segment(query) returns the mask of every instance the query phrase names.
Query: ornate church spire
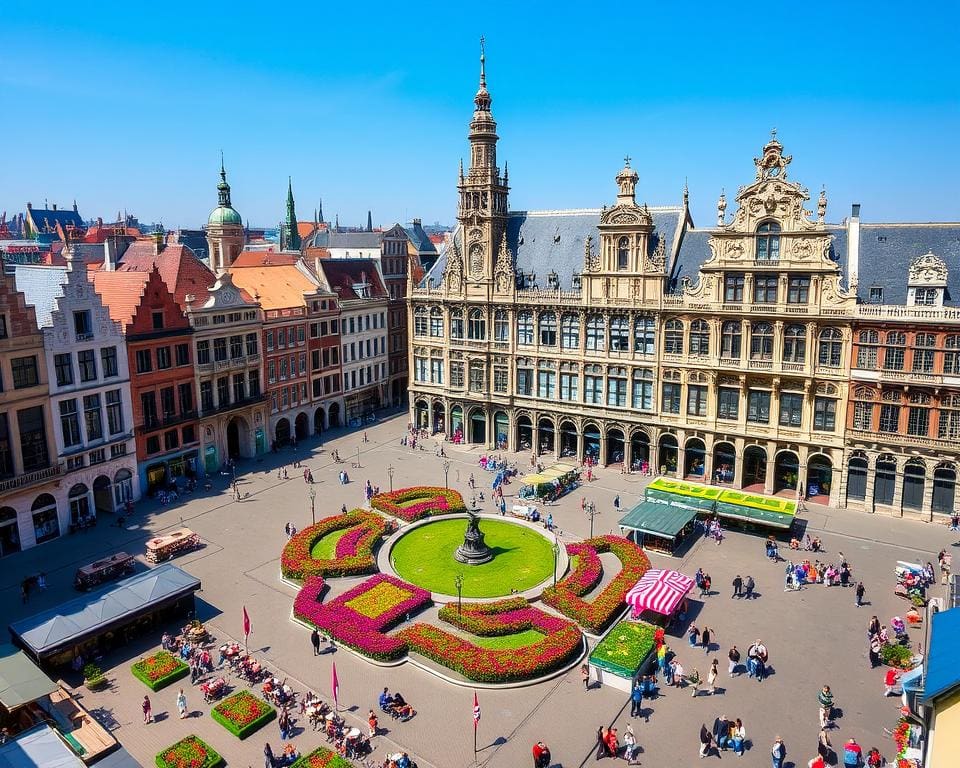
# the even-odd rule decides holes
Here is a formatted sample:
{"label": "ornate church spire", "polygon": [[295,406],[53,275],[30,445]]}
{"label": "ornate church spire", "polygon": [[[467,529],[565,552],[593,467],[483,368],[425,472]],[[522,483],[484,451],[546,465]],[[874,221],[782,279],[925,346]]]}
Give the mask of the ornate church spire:
{"label": "ornate church spire", "polygon": [[295,203],[292,190],[292,179],[288,176],[288,190],[286,204],[286,218],[285,223],[282,229],[283,242],[280,246],[285,250],[299,250],[301,246],[301,240],[297,225],[297,218],[295,208]]}
{"label": "ornate church spire", "polygon": [[227,182],[223,156],[223,152],[221,150],[221,160],[220,181],[217,186],[218,192],[218,204],[222,207],[232,207],[230,193],[230,186]]}
{"label": "ornate church spire", "polygon": [[485,69],[485,40],[481,35],[480,42],[481,47],[480,64],[480,79],[479,88],[474,99],[477,111],[482,111],[489,112],[491,106],[492,100],[486,86]]}

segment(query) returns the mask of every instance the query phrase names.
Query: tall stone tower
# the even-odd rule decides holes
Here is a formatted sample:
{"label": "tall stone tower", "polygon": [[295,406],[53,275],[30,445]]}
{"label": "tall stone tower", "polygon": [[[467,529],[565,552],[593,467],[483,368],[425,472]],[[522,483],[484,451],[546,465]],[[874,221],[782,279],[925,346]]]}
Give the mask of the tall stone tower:
{"label": "tall stone tower", "polygon": [[240,214],[232,207],[229,185],[226,180],[225,169],[221,158],[220,181],[218,185],[218,205],[209,215],[206,230],[210,259],[210,267],[215,273],[228,268],[242,250],[245,242],[244,230]]}
{"label": "tall stone tower", "polygon": [[301,247],[301,239],[298,231],[294,197],[292,191],[292,181],[288,176],[288,191],[286,203],[286,216],[285,221],[281,228],[281,250],[299,251]]}
{"label": "tall stone tower", "polygon": [[458,220],[463,228],[463,277],[467,291],[478,295],[489,293],[494,285],[496,263],[499,252],[505,245],[508,205],[508,187],[506,170],[502,176],[497,165],[496,148],[498,140],[495,121],[491,112],[491,96],[487,89],[485,75],[485,54],[481,37],[480,84],[474,100],[475,108],[470,125],[469,139],[471,152],[469,169],[465,177],[461,163],[458,187],[459,191],[459,203]]}

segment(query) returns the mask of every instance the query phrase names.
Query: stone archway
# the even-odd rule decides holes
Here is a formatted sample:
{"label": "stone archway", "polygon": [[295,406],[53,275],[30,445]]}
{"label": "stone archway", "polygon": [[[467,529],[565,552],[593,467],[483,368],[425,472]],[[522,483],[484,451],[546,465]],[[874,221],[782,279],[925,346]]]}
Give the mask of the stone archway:
{"label": "stone archway", "polygon": [[561,421],[559,430],[560,438],[560,453],[561,458],[577,457],[578,453],[579,434],[575,423],[569,420]]}
{"label": "stone archway", "polygon": [[229,458],[235,459],[247,456],[250,450],[250,432],[248,424],[241,416],[237,415],[230,419],[227,425],[226,433],[227,443],[227,454]]}
{"label": "stone archway", "polygon": [[538,418],[537,429],[537,435],[538,455],[540,455],[554,452],[555,448],[555,429],[554,422],[551,418],[545,417]]}
{"label": "stone archway", "polygon": [[732,484],[736,475],[736,456],[735,447],[729,442],[722,441],[715,444],[713,450],[713,481],[718,484]]}
{"label": "stone archway", "polygon": [[606,466],[621,464],[625,461],[625,442],[623,430],[619,428],[609,428],[606,434],[606,444],[604,461]]}
{"label": "stone archway", "polygon": [[658,449],[659,471],[660,475],[676,475],[678,466],[678,444],[676,436],[668,433],[663,435],[660,439]]}
{"label": "stone archway", "polygon": [[834,470],[831,458],[823,454],[816,454],[809,457],[807,463],[807,474],[805,494],[807,499],[813,502],[825,505],[829,503],[830,497],[834,484]]}
{"label": "stone archway", "polygon": [[526,414],[522,414],[516,417],[516,426],[517,438],[516,449],[519,451],[531,450],[533,443],[533,431],[532,422],[530,416]]}
{"label": "stone archway", "polygon": [[776,454],[774,464],[774,483],[773,490],[775,494],[796,494],[799,478],[799,461],[796,452],[785,450]]}
{"label": "stone archway", "polygon": [[110,478],[104,475],[100,475],[94,480],[93,487],[93,492],[94,508],[97,514],[108,513],[113,513],[115,509],[113,497],[112,484]]}
{"label": "stone archway", "polygon": [[284,417],[279,419],[275,427],[275,440],[278,446],[282,447],[290,441],[291,431],[290,420]]}
{"label": "stone archway", "polygon": [[485,445],[486,441],[487,423],[486,412],[481,408],[475,408],[470,413],[469,425],[470,427],[470,442],[476,444]]}
{"label": "stone archway", "polygon": [[429,413],[427,400],[419,399],[414,403],[414,424],[417,429],[428,429]]}
{"label": "stone archway", "polygon": [[433,402],[432,407],[432,418],[433,434],[446,433],[445,416],[445,407],[443,402],[438,400]]}
{"label": "stone archway", "polygon": [[632,434],[630,438],[630,466],[632,471],[640,471],[645,473],[649,473],[650,445],[650,439],[646,432],[642,429],[636,429]]}
{"label": "stone archway", "polygon": [[328,420],[327,418],[328,428],[335,428],[340,426],[340,407],[339,403],[335,402],[330,404],[328,411]]}
{"label": "stone archway", "polygon": [[296,416],[294,428],[295,430],[296,439],[298,442],[306,439],[309,435],[309,420],[306,413],[302,412]]}
{"label": "stone archway", "polygon": [[683,477],[699,482],[705,482],[705,468],[706,450],[704,441],[699,438],[689,438],[685,444],[684,459],[685,463]]}
{"label": "stone archway", "polygon": [[315,411],[314,416],[314,434],[318,436],[322,434],[324,427],[324,411],[322,407],[318,407]]}
{"label": "stone archway", "polygon": [[764,448],[751,444],[744,449],[743,458],[743,464],[742,489],[762,493],[764,492],[767,472],[767,454]]}

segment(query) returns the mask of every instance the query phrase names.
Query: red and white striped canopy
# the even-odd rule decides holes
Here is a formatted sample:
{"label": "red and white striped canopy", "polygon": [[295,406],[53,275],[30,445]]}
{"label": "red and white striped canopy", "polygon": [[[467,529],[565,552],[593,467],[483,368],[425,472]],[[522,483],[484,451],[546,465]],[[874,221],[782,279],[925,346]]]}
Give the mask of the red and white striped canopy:
{"label": "red and white striped canopy", "polygon": [[670,615],[688,592],[692,589],[694,582],[692,578],[673,570],[650,569],[627,594],[625,600],[632,608],[635,616],[646,610],[651,610],[663,615]]}

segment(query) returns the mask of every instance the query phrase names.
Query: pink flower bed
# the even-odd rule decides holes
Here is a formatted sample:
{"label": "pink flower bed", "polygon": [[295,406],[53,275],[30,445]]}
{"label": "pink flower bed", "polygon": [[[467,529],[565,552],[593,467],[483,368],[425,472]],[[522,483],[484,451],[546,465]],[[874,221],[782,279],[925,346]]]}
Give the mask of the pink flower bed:
{"label": "pink flower bed", "polygon": [[371,506],[375,509],[410,522],[416,521],[426,516],[466,512],[466,508],[461,495],[457,491],[439,487],[416,486],[376,495],[371,500]]}
{"label": "pink flower bed", "polygon": [[[607,535],[567,546],[568,554],[580,554],[577,568],[555,586],[544,589],[541,597],[544,603],[556,609],[594,633],[600,633],[623,607],[626,594],[651,566],[645,552],[632,542],[622,537]],[[615,578],[589,602],[581,598],[588,590],[582,589],[587,582],[593,558],[599,563],[599,553],[612,552],[621,561],[621,570]],[[585,556],[585,550],[593,550],[593,554]],[[592,584],[599,582],[599,576]]]}
{"label": "pink flower bed", "polygon": [[603,570],[599,554],[593,546],[584,543],[568,544],[566,548],[570,558],[577,557],[577,564],[573,571],[564,579],[564,583],[569,591],[578,596],[582,596],[596,587],[602,578]]}
{"label": "pink flower bed", "polygon": [[[374,513],[362,510],[354,510],[346,514],[326,518],[300,531],[287,542],[281,556],[281,572],[284,577],[302,581],[312,576],[349,576],[374,572],[376,568],[373,550],[393,523]],[[312,550],[316,543],[326,535],[343,529],[349,529],[337,543],[334,559],[319,560],[313,557]]]}
{"label": "pink flower bed", "polygon": [[[317,627],[338,641],[375,660],[391,660],[401,657],[406,652],[407,644],[397,636],[390,636],[383,633],[409,614],[414,614],[431,603],[430,592],[383,574],[377,574],[331,601],[320,603],[320,596],[326,587],[321,577],[311,577],[305,583],[294,602],[294,615],[299,619]],[[347,603],[384,582],[389,583],[410,594],[407,599],[383,606],[384,610],[374,618],[368,617],[349,607]]]}

